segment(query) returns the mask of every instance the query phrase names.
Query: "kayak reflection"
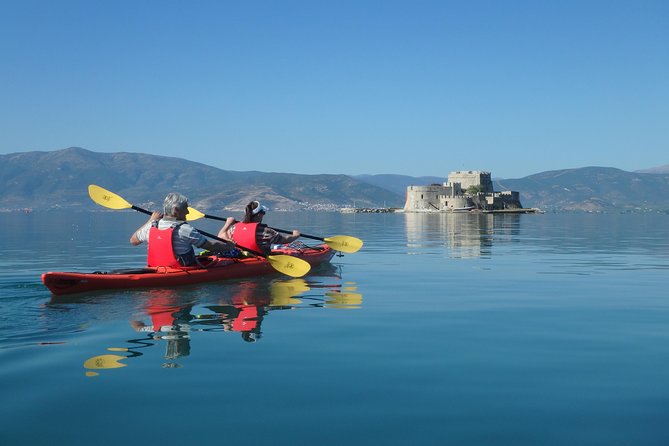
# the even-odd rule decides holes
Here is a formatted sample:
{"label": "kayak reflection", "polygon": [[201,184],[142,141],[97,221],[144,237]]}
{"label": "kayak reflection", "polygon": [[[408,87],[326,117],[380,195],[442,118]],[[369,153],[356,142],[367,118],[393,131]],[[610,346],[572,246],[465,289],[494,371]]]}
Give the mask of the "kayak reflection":
{"label": "kayak reflection", "polygon": [[355,283],[325,283],[320,281],[321,277],[303,279],[242,281],[220,288],[219,296],[199,304],[193,297],[195,293],[180,294],[176,291],[166,289],[148,290],[142,293],[141,312],[130,318],[130,327],[139,333],[146,333],[146,338],[127,340],[127,347],[108,347],[109,353],[91,357],[84,362],[87,376],[96,376],[100,370],[122,368],[128,365],[128,359],[144,355],[139,349],[165,343],[163,368],[177,368],[182,366],[181,360],[191,354],[191,340],[194,333],[223,332],[238,334],[243,341],[251,343],[259,341],[264,335],[262,327],[263,321],[272,311],[321,308],[344,309],[360,308],[363,294],[357,293]]}
{"label": "kayak reflection", "polygon": [[197,324],[204,327],[221,327],[224,331],[239,332],[243,340],[249,342],[255,342],[262,337],[261,327],[264,317],[273,309],[292,308],[297,306],[303,302],[294,297],[311,290],[308,284],[304,279],[295,279],[291,280],[272,282],[269,287],[256,281],[240,282],[231,295],[221,295],[218,305],[211,305],[204,307],[212,313],[196,315]]}
{"label": "kayak reflection", "polygon": [[212,330],[221,329],[225,331],[240,333],[243,340],[247,342],[257,342],[263,335],[261,328],[264,319],[271,311],[326,307],[337,308],[359,308],[362,301],[362,295],[351,291],[356,289],[353,283],[348,283],[343,289],[340,284],[326,284],[306,279],[299,278],[290,280],[273,281],[269,286],[255,281],[240,282],[230,295],[221,295],[218,304],[205,306],[211,313],[197,314],[196,321],[192,321],[193,326],[202,326],[204,330]]}

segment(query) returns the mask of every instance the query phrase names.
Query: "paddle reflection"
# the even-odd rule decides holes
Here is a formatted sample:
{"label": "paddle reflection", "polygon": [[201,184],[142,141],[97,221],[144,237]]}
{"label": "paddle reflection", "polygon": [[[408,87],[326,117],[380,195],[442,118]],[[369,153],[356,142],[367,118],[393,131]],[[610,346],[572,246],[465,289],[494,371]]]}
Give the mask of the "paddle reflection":
{"label": "paddle reflection", "polygon": [[137,349],[151,346],[155,344],[152,337],[148,337],[143,339],[133,339],[126,341],[133,346],[129,347],[113,347],[107,348],[108,351],[119,352],[123,352],[127,354],[123,356],[116,354],[107,354],[94,356],[86,360],[83,365],[86,370],[86,376],[92,377],[100,374],[95,370],[119,368],[127,366],[128,364],[121,362],[122,360],[143,355],[143,353],[137,351]]}
{"label": "paddle reflection", "polygon": [[163,368],[177,368],[183,366],[183,360],[191,354],[191,341],[196,333],[200,335],[206,332],[221,332],[238,335],[240,339],[248,343],[259,342],[265,335],[262,322],[274,311],[297,310],[321,308],[342,309],[357,309],[362,305],[362,294],[357,292],[356,283],[328,283],[321,281],[322,276],[310,278],[242,281],[228,285],[216,287],[217,294],[207,294],[206,302],[196,302],[192,292],[181,294],[176,290],[150,290],[140,293],[139,311],[130,317],[129,326],[138,333],[147,334],[144,338],[127,340],[125,347],[109,347],[107,353],[88,358],[83,364],[87,376],[97,376],[100,370],[123,368],[130,364],[129,359],[144,356],[140,349],[164,343],[165,347]]}

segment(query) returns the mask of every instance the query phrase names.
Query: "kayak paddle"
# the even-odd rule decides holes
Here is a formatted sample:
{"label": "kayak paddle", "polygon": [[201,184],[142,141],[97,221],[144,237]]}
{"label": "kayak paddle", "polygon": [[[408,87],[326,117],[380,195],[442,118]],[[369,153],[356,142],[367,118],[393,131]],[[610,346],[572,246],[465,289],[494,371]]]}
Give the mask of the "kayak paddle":
{"label": "kayak paddle", "polygon": [[[363,245],[363,241],[358,238],[350,236],[344,236],[340,235],[336,236],[323,238],[305,234],[301,234],[301,237],[323,241],[334,250],[346,253],[354,253],[361,249]],[[221,221],[225,221],[226,218],[205,214],[189,206],[187,217],[188,221],[196,220],[202,218],[207,218]],[[278,232],[289,234],[292,234],[292,231],[285,230],[277,228],[269,227]]]}
{"label": "kayak paddle", "polygon": [[[287,255],[267,255],[250,250],[242,246],[236,245],[240,248],[254,255],[266,258],[269,262],[276,270],[292,277],[301,277],[308,273],[312,266],[305,260],[295,257]],[[152,212],[133,205],[121,197],[99,186],[91,184],[88,188],[90,198],[96,203],[104,207],[115,210],[132,209],[151,216]],[[229,243],[229,241],[220,238],[215,235],[199,230],[201,234],[213,239]]]}

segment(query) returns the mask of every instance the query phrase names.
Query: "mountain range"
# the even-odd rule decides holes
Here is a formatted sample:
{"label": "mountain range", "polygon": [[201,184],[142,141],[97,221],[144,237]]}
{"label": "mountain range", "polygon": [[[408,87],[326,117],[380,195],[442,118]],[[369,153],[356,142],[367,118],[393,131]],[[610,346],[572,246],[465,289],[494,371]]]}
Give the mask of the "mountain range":
{"label": "mountain range", "polygon": [[[126,152],[101,153],[74,147],[51,152],[37,151],[0,155],[0,182],[3,186],[3,193],[0,197],[0,211],[28,208],[35,210],[66,209],[101,209],[88,198],[87,185],[96,184],[114,192],[141,207],[158,209],[163,198],[169,191],[178,191],[189,197],[193,206],[203,211],[240,210],[251,200],[257,199],[274,209],[297,210],[336,210],[342,207],[403,207],[407,186],[443,183],[447,177],[417,177],[387,174],[379,175],[308,175],[277,173],[229,171],[178,158]],[[543,172],[518,179],[494,179],[494,190],[519,190],[523,207],[537,207],[545,210],[610,212],[621,211],[669,211],[669,165],[633,172],[607,167],[587,167]]]}
{"label": "mountain range", "polygon": [[338,209],[355,201],[357,206],[380,206],[385,202],[392,206],[403,205],[403,199],[390,191],[345,175],[304,175],[284,173],[242,172],[224,170],[179,158],[133,153],[99,153],[79,148],[69,148],[51,152],[28,152],[0,155],[0,182],[3,186],[3,193],[0,197],[0,208],[11,209],[29,208],[36,209],[72,208],[95,209],[96,205],[88,198],[87,189],[88,184],[96,184],[140,205],[151,208],[158,208],[167,192],[178,191],[189,197],[194,207],[212,210],[240,210],[251,200],[259,200],[273,208],[290,210],[307,209],[319,210]]}

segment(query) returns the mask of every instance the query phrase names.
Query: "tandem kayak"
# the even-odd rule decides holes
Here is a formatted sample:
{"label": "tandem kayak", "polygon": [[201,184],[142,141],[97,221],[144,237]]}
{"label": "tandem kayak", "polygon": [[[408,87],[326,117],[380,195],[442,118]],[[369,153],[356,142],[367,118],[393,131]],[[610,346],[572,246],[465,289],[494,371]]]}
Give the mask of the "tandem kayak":
{"label": "tandem kayak", "polygon": [[[100,290],[157,287],[170,287],[216,281],[228,279],[235,279],[277,273],[269,261],[260,257],[250,257],[238,259],[211,257],[201,257],[200,263],[205,267],[196,266],[175,268],[164,267],[128,269],[105,272],[82,273],[76,272],[49,272],[42,274],[42,283],[55,295],[62,295]],[[289,248],[273,251],[272,254],[281,254],[293,256],[305,260],[312,266],[316,266],[322,263],[329,262],[335,252],[328,246],[324,244],[316,246],[297,249]]]}

